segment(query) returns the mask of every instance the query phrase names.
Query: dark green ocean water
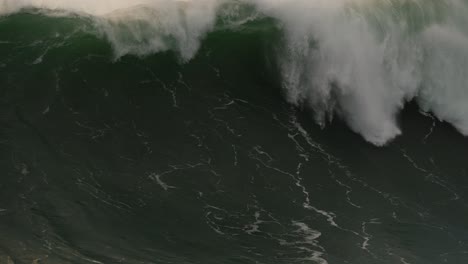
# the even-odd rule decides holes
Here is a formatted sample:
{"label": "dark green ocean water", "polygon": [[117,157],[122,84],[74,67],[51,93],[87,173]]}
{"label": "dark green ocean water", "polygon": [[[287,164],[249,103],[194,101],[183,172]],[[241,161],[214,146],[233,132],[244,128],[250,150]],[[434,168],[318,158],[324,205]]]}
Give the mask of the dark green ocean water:
{"label": "dark green ocean water", "polygon": [[274,20],[266,18],[255,20],[236,30],[222,29],[207,35],[195,58],[185,63],[172,51],[140,57],[129,55],[117,59],[109,42],[96,33],[87,18],[69,17],[48,17],[32,11],[0,17],[0,263],[118,263],[141,264],[145,263],[204,264],[218,263],[287,264],[300,263],[407,264],[468,263],[468,140],[451,126],[419,113],[415,103],[409,103],[397,119],[404,134],[384,147],[375,147],[353,132],[338,117],[322,130],[313,120],[313,109],[296,107],[287,104],[272,57],[276,51],[269,44],[280,37]]}

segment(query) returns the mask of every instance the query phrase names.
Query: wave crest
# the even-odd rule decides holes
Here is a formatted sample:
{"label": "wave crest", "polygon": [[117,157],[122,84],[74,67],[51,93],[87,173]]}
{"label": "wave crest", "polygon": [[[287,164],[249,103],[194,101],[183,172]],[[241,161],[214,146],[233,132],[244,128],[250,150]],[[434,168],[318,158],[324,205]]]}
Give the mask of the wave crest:
{"label": "wave crest", "polygon": [[375,145],[383,145],[401,134],[396,117],[407,101],[415,99],[423,111],[432,112],[440,120],[450,122],[464,135],[468,135],[468,78],[465,72],[468,67],[468,4],[461,0],[392,0],[388,1],[366,0],[338,0],[334,1],[316,0],[241,0],[237,1],[219,0],[176,1],[166,0],[116,0],[112,1],[68,0],[0,0],[0,13],[16,12],[24,8],[39,8],[45,10],[64,10],[90,17],[99,33],[106,37],[112,45],[117,58],[129,54],[142,56],[171,49],[177,51],[182,62],[188,61],[195,56],[205,36],[210,32],[219,29],[220,20],[230,23],[230,29],[237,31],[242,24],[260,17],[271,17],[277,21],[283,36],[281,41],[272,43],[279,51],[275,58],[281,74],[282,84],[289,102],[298,106],[307,105],[313,109],[317,123],[324,126],[335,115],[341,116],[353,130]]}

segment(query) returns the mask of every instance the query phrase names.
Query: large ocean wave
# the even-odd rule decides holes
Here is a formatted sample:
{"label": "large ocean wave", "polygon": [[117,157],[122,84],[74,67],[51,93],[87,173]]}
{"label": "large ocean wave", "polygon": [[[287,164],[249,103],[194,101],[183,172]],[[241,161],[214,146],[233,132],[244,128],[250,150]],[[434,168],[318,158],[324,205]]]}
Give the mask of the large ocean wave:
{"label": "large ocean wave", "polygon": [[[288,101],[293,105],[310,108],[317,123],[324,127],[335,115],[344,119],[351,129],[375,145],[384,145],[402,133],[398,124],[398,114],[407,102],[415,100],[423,113],[431,113],[440,120],[449,122],[463,134],[468,136],[468,2],[464,0],[293,0],[245,0],[235,1],[213,0],[182,1],[162,0],[109,0],[105,1],[85,0],[0,0],[0,12],[5,20],[14,13],[26,12],[58,17],[77,17],[86,27],[77,27],[77,31],[95,34],[111,42],[115,61],[126,55],[144,56],[166,51],[174,51],[182,64],[194,59],[208,34],[218,31],[228,31],[232,34],[250,33],[257,34],[259,30],[268,30],[276,34],[266,34],[270,39],[265,40],[272,52],[264,52],[268,60],[274,62],[275,70],[269,69],[273,79],[278,71],[280,84]],[[35,63],[43,62],[41,56]],[[259,26],[258,21],[267,21]]]}

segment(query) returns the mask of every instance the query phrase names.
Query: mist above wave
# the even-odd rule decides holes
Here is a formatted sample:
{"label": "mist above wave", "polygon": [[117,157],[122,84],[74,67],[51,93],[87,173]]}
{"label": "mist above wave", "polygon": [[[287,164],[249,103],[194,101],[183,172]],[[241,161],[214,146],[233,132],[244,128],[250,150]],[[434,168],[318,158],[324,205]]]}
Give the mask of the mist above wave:
{"label": "mist above wave", "polygon": [[[249,17],[262,16],[272,17],[279,21],[284,35],[281,43],[272,43],[280,51],[276,59],[282,75],[282,84],[289,102],[298,106],[307,105],[313,108],[317,124],[324,125],[335,115],[341,116],[353,130],[375,145],[383,145],[402,133],[397,123],[397,115],[407,101],[415,99],[423,111],[432,112],[438,119],[452,123],[463,135],[468,135],[468,3],[463,0],[331,0],[198,0],[194,1],[152,0],[79,0],[0,0],[0,13],[10,13],[29,7],[50,10],[64,10],[90,16],[98,29],[112,44],[117,58],[126,54],[145,55],[172,49],[178,52],[181,61],[185,62],[194,57],[204,37],[216,27],[217,20],[221,17],[230,17],[234,22],[247,21]],[[247,14],[240,11],[244,5],[252,6],[255,11]]]}

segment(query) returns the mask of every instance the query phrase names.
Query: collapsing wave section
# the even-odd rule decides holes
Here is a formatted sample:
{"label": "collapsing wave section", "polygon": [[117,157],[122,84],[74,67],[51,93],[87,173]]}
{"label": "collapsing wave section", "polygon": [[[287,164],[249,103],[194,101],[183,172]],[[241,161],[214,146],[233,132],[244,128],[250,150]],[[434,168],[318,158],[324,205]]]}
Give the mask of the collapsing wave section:
{"label": "collapsing wave section", "polygon": [[324,127],[336,114],[344,119],[350,128],[375,145],[384,145],[401,133],[397,120],[398,113],[409,100],[417,101],[422,111],[434,114],[439,120],[449,122],[463,134],[468,136],[468,2],[464,0],[327,0],[184,0],[109,0],[105,1],[83,0],[0,0],[0,13],[7,14],[26,9],[57,16],[82,16],[92,21],[96,31],[110,41],[114,49],[115,58],[130,54],[141,56],[174,49],[182,63],[190,61],[196,54],[204,38],[209,32],[228,29],[234,33],[248,29],[249,22],[264,18],[272,18],[281,36],[270,43],[276,51],[273,59],[281,76],[281,83],[288,101],[297,106],[310,107],[313,111],[316,122]]}

